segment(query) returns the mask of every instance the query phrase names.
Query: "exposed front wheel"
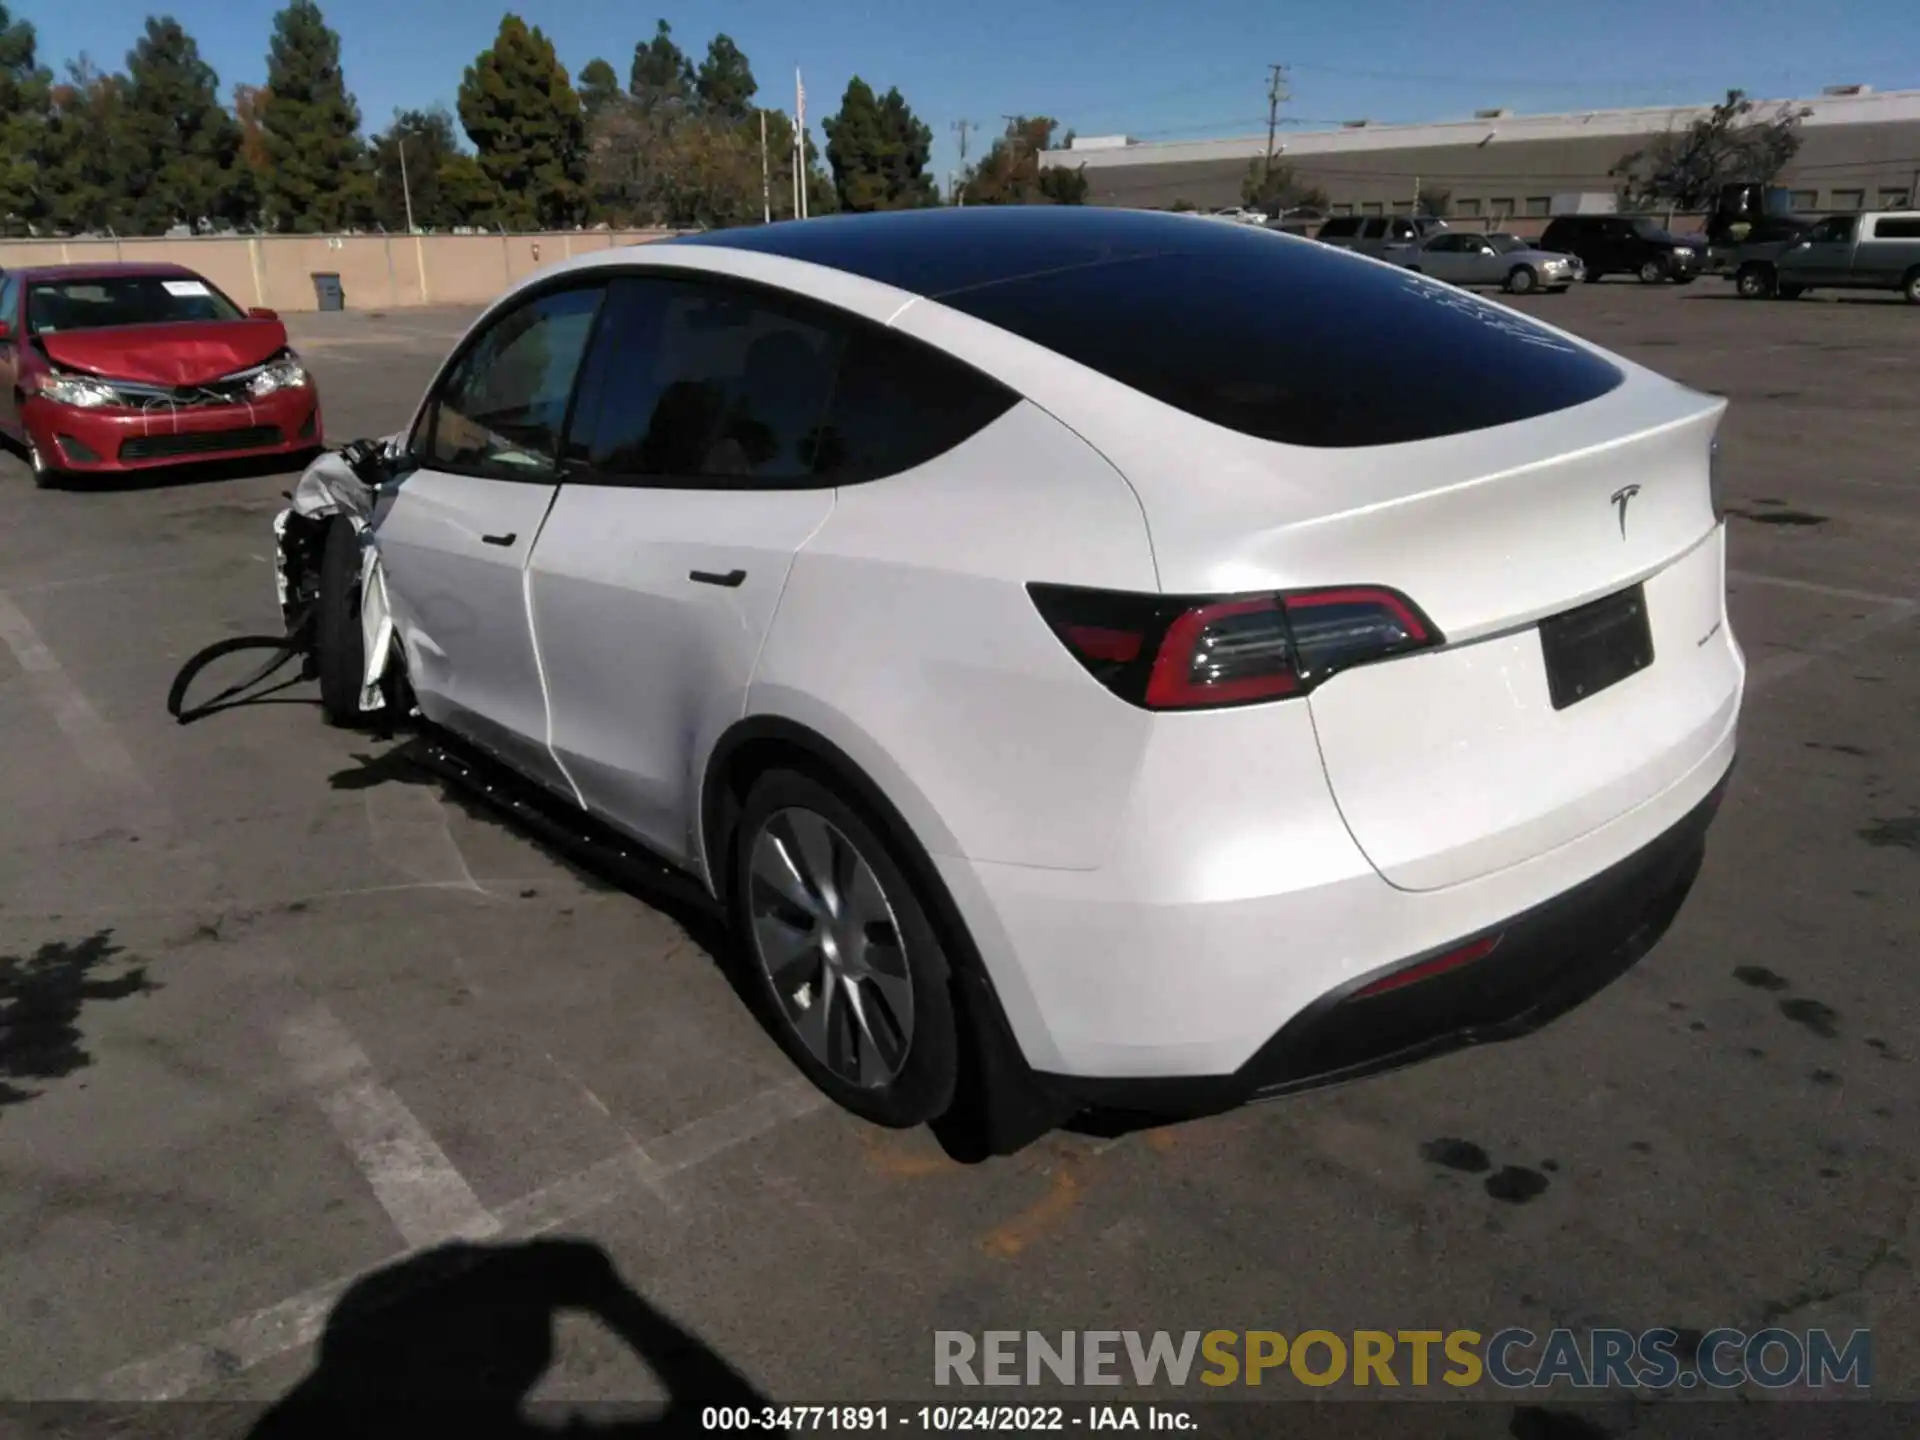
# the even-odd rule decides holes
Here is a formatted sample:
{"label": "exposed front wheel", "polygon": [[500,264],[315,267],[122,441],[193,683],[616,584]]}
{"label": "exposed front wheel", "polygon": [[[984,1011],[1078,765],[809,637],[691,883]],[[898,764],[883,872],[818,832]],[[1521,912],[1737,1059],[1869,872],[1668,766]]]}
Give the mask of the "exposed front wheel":
{"label": "exposed front wheel", "polygon": [[732,905],[749,992],[768,1031],[814,1084],[843,1108],[881,1125],[904,1129],[939,1117],[952,1105],[958,1081],[959,1051],[947,956],[890,845],[861,813],[812,776],[778,769],[759,778],[748,795],[734,836]]}
{"label": "exposed front wheel", "polygon": [[373,717],[360,709],[360,698],[366,663],[360,612],[362,552],[358,532],[347,517],[336,515],[327,521],[320,570],[320,581],[312,634],[315,659],[319,673],[323,715],[330,725],[355,728]]}
{"label": "exposed front wheel", "polygon": [[1742,268],[1737,274],[1735,283],[1737,293],[1744,299],[1764,299],[1773,294],[1775,286],[1775,275],[1767,266],[1752,265]]}
{"label": "exposed front wheel", "polygon": [[1901,292],[1906,301],[1911,304],[1920,305],[1920,266],[1916,266],[1903,277]]}
{"label": "exposed front wheel", "polygon": [[1638,277],[1642,283],[1651,285],[1664,283],[1668,277],[1667,265],[1662,261],[1657,259],[1650,259],[1642,263],[1638,270]]}
{"label": "exposed front wheel", "polygon": [[1536,272],[1529,266],[1516,266],[1507,276],[1504,287],[1508,293],[1516,295],[1527,294],[1536,288],[1538,278]]}

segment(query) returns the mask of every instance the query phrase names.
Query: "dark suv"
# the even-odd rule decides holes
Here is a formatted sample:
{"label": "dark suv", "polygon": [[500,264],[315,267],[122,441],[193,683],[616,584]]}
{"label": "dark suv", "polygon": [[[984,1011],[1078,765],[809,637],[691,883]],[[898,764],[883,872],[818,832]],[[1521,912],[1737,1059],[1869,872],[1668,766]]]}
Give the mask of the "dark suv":
{"label": "dark suv", "polygon": [[1643,216],[1562,216],[1552,220],[1541,238],[1540,249],[1576,255],[1584,262],[1586,280],[1595,281],[1610,273],[1636,274],[1644,284],[1689,283],[1699,274],[1702,262],[1701,251],[1690,242],[1666,231],[1655,221]]}

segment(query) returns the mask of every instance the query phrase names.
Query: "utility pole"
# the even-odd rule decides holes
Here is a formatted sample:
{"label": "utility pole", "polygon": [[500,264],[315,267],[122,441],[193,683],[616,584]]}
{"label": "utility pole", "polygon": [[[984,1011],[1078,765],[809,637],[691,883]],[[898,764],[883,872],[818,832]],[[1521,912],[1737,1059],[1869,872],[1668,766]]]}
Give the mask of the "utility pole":
{"label": "utility pole", "polygon": [[1269,120],[1263,170],[1263,191],[1270,191],[1275,156],[1278,113],[1281,104],[1291,98],[1286,86],[1287,66],[1276,63],[1269,66],[1270,75],[1269,94]]}
{"label": "utility pole", "polygon": [[762,164],[763,186],[763,223],[771,223],[771,200],[766,113],[763,108],[760,112],[760,145]]}
{"label": "utility pole", "polygon": [[396,136],[396,141],[403,183],[403,191],[408,233],[416,233],[415,228],[405,153],[405,135],[401,134]]}
{"label": "utility pole", "polygon": [[953,200],[958,204],[964,205],[964,189],[969,130],[978,130],[978,123],[964,118],[952,122],[951,128],[958,135],[959,167],[959,178],[950,185]]}

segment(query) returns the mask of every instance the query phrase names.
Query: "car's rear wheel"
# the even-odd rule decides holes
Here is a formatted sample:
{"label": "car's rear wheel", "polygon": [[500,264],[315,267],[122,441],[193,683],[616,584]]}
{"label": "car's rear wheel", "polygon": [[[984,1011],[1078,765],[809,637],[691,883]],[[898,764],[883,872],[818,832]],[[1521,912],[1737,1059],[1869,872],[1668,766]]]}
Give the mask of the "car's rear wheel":
{"label": "car's rear wheel", "polygon": [[1773,271],[1765,265],[1748,265],[1740,269],[1736,276],[1736,291],[1743,299],[1764,299],[1773,294],[1776,282]]}
{"label": "car's rear wheel", "polygon": [[1538,278],[1536,273],[1530,266],[1515,266],[1507,275],[1504,287],[1508,293],[1518,295],[1529,293],[1536,288]]}
{"label": "car's rear wheel", "polygon": [[948,960],[938,935],[886,839],[861,812],[811,775],[775,769],[754,782],[734,832],[732,905],[749,995],[769,1032],[814,1084],[843,1108],[881,1125],[904,1129],[937,1118],[952,1105],[958,1080],[959,1050]]}
{"label": "car's rear wheel", "polygon": [[1638,270],[1638,277],[1642,283],[1652,285],[1664,283],[1669,277],[1666,262],[1656,258],[1651,258],[1642,263]]}

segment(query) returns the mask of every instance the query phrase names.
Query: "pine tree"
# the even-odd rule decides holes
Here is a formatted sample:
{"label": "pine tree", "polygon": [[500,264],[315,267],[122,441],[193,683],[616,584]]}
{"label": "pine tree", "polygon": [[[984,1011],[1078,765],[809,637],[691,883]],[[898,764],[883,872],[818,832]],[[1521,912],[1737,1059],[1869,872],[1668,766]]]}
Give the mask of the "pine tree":
{"label": "pine tree", "polygon": [[517,15],[504,17],[493,47],[481,53],[465,73],[459,92],[459,116],[478,153],[478,162],[497,192],[496,218],[505,228],[567,228],[581,223],[587,206],[584,118],[580,100],[546,35],[537,27],[530,28]]}
{"label": "pine tree", "polygon": [[12,232],[47,217],[49,196],[39,179],[39,159],[46,143],[51,93],[51,75],[38,65],[36,30],[27,20],[13,20],[5,4],[0,2],[0,230]]}
{"label": "pine tree", "polygon": [[259,175],[265,223],[272,230],[311,232],[341,231],[364,217],[369,188],[358,106],[345,85],[340,60],[340,37],[326,22],[316,0],[293,0],[275,16],[269,54],[262,140],[265,164]]}
{"label": "pine tree", "polygon": [[737,121],[744,120],[753,114],[752,99],[758,88],[746,56],[729,36],[720,33],[710,42],[706,58],[699,67],[695,81],[695,91],[702,108],[708,114]]}
{"label": "pine tree", "polygon": [[869,85],[857,76],[848,83],[838,114],[822,122],[827,136],[827,157],[832,170],[840,208],[851,212],[915,208],[937,204],[939,199],[926,169],[931,153],[931,130],[914,116],[896,87],[877,99]]}
{"label": "pine tree", "polygon": [[471,193],[461,193],[458,180],[450,184],[449,173],[460,161],[471,167],[474,162],[458,150],[453,118],[444,108],[396,111],[392,124],[372,140],[372,166],[375,173],[374,220],[391,232],[407,229],[409,197],[414,226],[424,230],[447,229],[487,219],[492,209],[491,196],[484,196],[477,206]]}
{"label": "pine tree", "polygon": [[622,94],[617,76],[611,64],[604,59],[595,57],[578,74],[576,87],[580,97],[586,122],[590,125],[607,106],[619,99]]}
{"label": "pine tree", "polygon": [[176,224],[199,228],[205,222],[243,222],[252,215],[252,182],[240,160],[241,135],[238,124],[219,101],[218,76],[201,57],[196,43],[172,17],[149,17],[144,34],[128,56],[123,112],[128,164],[130,222],[144,233],[162,233]]}
{"label": "pine tree", "polygon": [[629,92],[633,99],[649,110],[670,106],[685,106],[694,95],[697,81],[693,65],[671,36],[671,26],[662,18],[651,41],[637,42],[630,69]]}
{"label": "pine tree", "polygon": [[40,160],[42,193],[46,198],[46,218],[52,227],[65,234],[110,231],[123,234],[132,229],[129,197],[132,189],[132,172],[126,121],[128,82],[124,75],[101,73],[84,54],[68,66],[66,80],[52,87],[50,112]]}

